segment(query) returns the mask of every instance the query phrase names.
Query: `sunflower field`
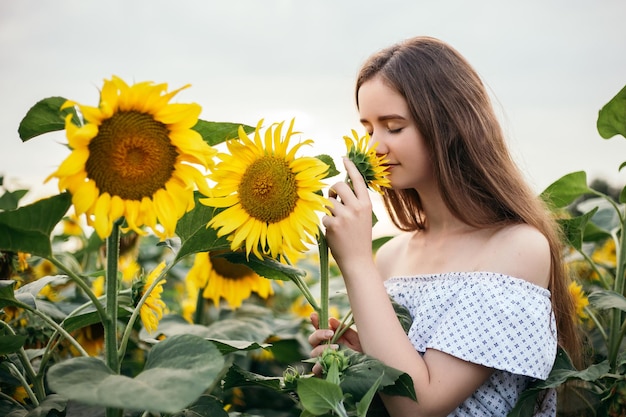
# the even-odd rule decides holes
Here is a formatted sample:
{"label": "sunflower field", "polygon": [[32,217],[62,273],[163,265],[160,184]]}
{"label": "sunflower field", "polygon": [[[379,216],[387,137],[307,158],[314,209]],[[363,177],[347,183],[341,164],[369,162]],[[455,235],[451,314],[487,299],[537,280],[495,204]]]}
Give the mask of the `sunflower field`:
{"label": "sunflower field", "polygon": [[[252,125],[200,120],[201,105],[173,101],[189,85],[169,92],[165,83],[141,82],[130,85],[115,75],[103,83],[95,107],[56,96],[42,99],[27,112],[18,129],[21,141],[38,140],[48,132],[65,131],[69,155],[46,180],[58,182],[58,193],[26,205],[22,202],[28,190],[10,190],[0,181],[0,415],[9,417],[96,416],[180,417],[197,416],[386,416],[377,392],[415,398],[411,377],[361,353],[342,348],[311,360],[307,338],[313,329],[309,317],[315,312],[325,324],[330,316],[342,319],[345,327],[351,327],[350,308],[339,271],[330,256],[319,218],[328,212],[324,189],[338,172],[329,155],[299,156],[302,147],[315,145],[312,139],[301,140],[294,121]],[[566,352],[560,352],[550,378],[529,388],[511,415],[531,415],[536,395],[545,388],[558,388],[567,400],[559,405],[562,415],[626,415],[625,291],[626,241],[624,235],[626,190],[616,200],[589,187],[584,171],[563,176],[542,194],[560,218],[568,242],[563,254],[572,276],[570,290],[577,301],[580,326],[585,335],[586,365],[575,368]],[[344,137],[347,156],[357,165],[373,193],[389,186],[383,160],[369,147],[369,138],[354,131]],[[626,87],[601,110],[597,128],[603,138],[626,134]],[[407,330],[412,319],[398,305],[397,316]],[[319,378],[310,371],[316,361],[325,369]],[[374,240],[373,251],[389,237]]]}

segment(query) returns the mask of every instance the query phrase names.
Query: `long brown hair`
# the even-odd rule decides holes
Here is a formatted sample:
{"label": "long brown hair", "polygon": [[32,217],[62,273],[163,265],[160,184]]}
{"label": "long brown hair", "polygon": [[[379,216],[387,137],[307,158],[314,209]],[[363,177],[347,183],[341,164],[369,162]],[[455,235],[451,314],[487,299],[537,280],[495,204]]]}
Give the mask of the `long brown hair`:
{"label": "long brown hair", "polygon": [[[372,55],[361,68],[356,83],[357,105],[359,87],[374,76],[379,76],[406,99],[411,115],[424,139],[430,155],[441,194],[447,206],[456,217],[468,224],[477,227],[493,227],[524,223],[531,225],[543,233],[549,242],[551,253],[551,274],[549,288],[557,325],[559,343],[572,357],[578,358],[580,349],[579,336],[575,323],[575,311],[561,255],[564,247],[560,230],[549,209],[531,189],[512,159],[486,89],[476,71],[457,51],[442,41],[428,37],[417,37],[399,43]],[[400,230],[411,231],[423,229],[425,219],[419,194],[415,189],[392,190],[386,188],[383,199],[392,221]]]}

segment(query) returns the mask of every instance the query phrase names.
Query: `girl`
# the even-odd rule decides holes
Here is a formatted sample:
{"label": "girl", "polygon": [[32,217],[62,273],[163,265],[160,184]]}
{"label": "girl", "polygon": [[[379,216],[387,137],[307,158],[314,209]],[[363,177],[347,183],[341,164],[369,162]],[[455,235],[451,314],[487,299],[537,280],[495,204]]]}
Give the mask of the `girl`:
{"label": "girl", "polygon": [[[342,181],[330,188],[331,215],[322,219],[331,251],[342,272],[358,332],[350,330],[338,341],[411,375],[418,402],[399,396],[381,396],[390,416],[506,416],[532,379],[546,379],[553,364],[558,343],[572,353],[577,350],[573,305],[560,257],[562,246],[556,223],[547,209],[529,187],[510,156],[487,93],[477,73],[457,51],[439,40],[418,36],[374,54],[363,66],[356,82],[356,101],[361,120],[379,154],[387,158],[391,188],[384,191],[383,200],[393,222],[403,232],[386,243],[373,259],[371,244],[371,203],[367,187],[355,166],[348,160],[343,161],[355,189]],[[317,329],[310,337],[313,357],[321,354],[339,323],[334,317],[326,330]],[[406,335],[396,317],[389,296],[410,310],[414,323]],[[556,415],[556,393],[548,392],[536,408],[536,416]],[[311,320],[318,329],[317,315]]]}

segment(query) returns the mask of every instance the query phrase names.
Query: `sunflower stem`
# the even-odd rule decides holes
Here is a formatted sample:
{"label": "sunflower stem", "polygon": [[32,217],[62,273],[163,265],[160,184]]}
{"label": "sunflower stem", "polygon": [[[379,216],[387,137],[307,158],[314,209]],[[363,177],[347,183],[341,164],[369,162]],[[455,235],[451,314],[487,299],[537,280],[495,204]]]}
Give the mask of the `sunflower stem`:
{"label": "sunflower stem", "polygon": [[[120,227],[121,221],[118,220],[113,223],[112,231],[110,235],[106,240],[106,321],[103,322],[104,328],[105,350],[106,362],[109,368],[118,375],[120,372],[120,362],[118,358],[117,346],[118,290],[118,263],[119,259]],[[123,413],[123,409],[110,408],[106,408],[106,417],[121,417]]]}
{"label": "sunflower stem", "polygon": [[321,229],[319,229],[318,239],[318,245],[320,260],[320,298],[319,321],[319,329],[327,329],[329,317],[328,318],[329,302],[329,250],[325,235]]}

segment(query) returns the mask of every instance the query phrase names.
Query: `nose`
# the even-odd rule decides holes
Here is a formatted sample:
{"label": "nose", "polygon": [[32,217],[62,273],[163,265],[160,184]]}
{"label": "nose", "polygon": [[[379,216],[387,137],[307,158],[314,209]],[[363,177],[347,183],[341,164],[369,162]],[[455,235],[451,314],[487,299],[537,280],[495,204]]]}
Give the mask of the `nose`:
{"label": "nose", "polygon": [[369,147],[374,149],[377,155],[384,155],[388,153],[388,149],[384,141],[381,141],[376,138],[375,139],[372,134],[372,137],[370,137]]}

